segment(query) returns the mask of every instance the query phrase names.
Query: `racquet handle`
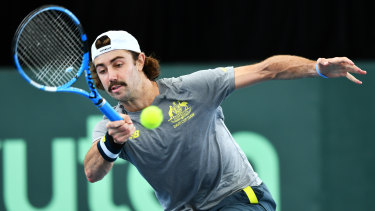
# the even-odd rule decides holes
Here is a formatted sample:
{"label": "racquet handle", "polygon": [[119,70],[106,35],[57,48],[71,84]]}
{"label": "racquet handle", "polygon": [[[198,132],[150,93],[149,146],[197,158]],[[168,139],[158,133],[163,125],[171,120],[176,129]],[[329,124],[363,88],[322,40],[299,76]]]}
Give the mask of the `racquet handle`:
{"label": "racquet handle", "polygon": [[107,101],[103,101],[105,102],[102,104],[101,103],[101,107],[98,107],[101,112],[111,121],[114,121],[123,120],[123,119],[113,108]]}

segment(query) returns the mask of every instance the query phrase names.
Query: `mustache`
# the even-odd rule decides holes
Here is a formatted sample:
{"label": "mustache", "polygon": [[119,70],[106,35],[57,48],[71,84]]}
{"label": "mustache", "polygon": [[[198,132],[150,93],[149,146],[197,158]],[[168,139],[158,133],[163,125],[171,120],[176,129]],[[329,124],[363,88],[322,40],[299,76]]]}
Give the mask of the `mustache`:
{"label": "mustache", "polygon": [[114,82],[110,82],[110,84],[108,88],[108,92],[112,92],[112,87],[115,86],[119,85],[122,86],[127,86],[127,83],[120,81],[112,81]]}

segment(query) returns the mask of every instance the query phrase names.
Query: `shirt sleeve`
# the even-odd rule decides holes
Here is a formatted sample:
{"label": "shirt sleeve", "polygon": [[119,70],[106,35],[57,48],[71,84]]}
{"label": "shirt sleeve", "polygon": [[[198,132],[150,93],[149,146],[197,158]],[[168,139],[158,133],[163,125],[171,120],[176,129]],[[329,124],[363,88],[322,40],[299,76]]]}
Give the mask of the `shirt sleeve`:
{"label": "shirt sleeve", "polygon": [[196,98],[202,103],[207,103],[212,105],[219,106],[227,96],[235,90],[234,71],[234,67],[220,67],[218,68],[198,71],[189,75],[182,76],[182,89],[191,90]]}
{"label": "shirt sleeve", "polygon": [[92,142],[94,142],[99,139],[103,137],[106,134],[107,130],[106,125],[108,121],[108,119],[104,118],[96,124],[93,130],[92,137]]}
{"label": "shirt sleeve", "polygon": [[[93,130],[92,135],[92,142],[94,142],[99,139],[103,137],[106,134],[107,130],[106,125],[108,121],[109,121],[107,117],[103,115],[103,119],[96,124]],[[118,105],[114,107],[115,111],[119,112],[123,112],[122,111],[118,103]]]}

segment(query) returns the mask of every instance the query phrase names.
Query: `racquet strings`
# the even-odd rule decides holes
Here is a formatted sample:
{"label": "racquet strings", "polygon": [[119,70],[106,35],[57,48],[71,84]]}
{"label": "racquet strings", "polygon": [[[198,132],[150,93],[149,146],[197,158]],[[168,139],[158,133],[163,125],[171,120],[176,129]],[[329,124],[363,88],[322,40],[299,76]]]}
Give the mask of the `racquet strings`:
{"label": "racquet strings", "polygon": [[62,86],[66,84],[76,77],[81,65],[84,52],[84,47],[81,38],[81,34],[77,26],[67,14],[57,10],[47,10],[39,13],[26,22],[22,31],[21,31],[17,41],[16,52],[20,65],[28,77],[35,82],[45,86],[56,87]]}

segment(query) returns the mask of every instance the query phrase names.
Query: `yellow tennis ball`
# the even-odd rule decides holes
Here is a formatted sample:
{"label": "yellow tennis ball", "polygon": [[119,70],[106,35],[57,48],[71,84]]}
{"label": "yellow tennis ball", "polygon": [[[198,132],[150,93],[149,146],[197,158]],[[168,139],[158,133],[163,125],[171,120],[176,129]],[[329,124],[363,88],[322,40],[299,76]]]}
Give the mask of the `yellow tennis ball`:
{"label": "yellow tennis ball", "polygon": [[140,122],[145,128],[150,129],[154,129],[158,127],[159,127],[163,120],[163,114],[162,110],[159,107],[152,105],[148,107],[144,108],[140,115]]}

